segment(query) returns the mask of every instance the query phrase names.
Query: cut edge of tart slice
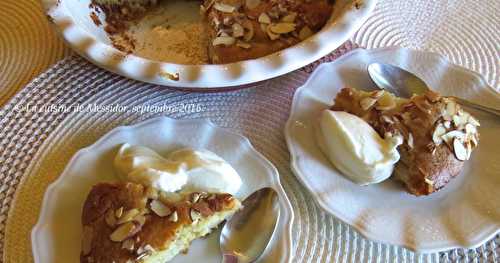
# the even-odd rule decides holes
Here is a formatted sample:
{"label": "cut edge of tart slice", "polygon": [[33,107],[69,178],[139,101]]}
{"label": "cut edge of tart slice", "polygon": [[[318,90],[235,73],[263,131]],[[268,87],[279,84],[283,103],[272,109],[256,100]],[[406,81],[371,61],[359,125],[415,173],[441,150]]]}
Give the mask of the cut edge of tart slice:
{"label": "cut edge of tart slice", "polygon": [[83,209],[82,218],[83,230],[80,262],[107,262],[126,263],[137,262],[152,263],[169,261],[181,252],[186,251],[193,240],[207,235],[221,223],[241,208],[241,203],[230,194],[196,192],[184,193],[159,193],[151,188],[147,188],[139,184],[129,183],[101,183],[94,186],[87,197]]}

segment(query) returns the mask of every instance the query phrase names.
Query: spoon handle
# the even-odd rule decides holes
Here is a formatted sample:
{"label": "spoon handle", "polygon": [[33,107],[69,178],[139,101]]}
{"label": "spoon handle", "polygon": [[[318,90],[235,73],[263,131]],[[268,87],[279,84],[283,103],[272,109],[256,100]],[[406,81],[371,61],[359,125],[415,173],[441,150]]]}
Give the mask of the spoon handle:
{"label": "spoon handle", "polygon": [[466,106],[476,109],[492,114],[497,115],[495,116],[500,117],[500,110],[495,109],[477,104],[457,97],[453,97],[458,103],[463,105]]}

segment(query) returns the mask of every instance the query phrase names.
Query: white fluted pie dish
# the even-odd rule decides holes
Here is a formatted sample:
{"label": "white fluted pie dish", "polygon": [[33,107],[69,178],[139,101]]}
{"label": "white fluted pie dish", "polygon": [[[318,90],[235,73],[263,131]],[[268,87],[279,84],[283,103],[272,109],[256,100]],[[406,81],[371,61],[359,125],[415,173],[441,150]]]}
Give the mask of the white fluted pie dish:
{"label": "white fluted pie dish", "polygon": [[[75,51],[97,65],[108,70],[133,79],[156,84],[197,90],[216,89],[222,89],[261,81],[282,75],[302,67],[315,61],[331,52],[349,39],[368,18],[375,6],[377,0],[364,0],[354,8],[355,0],[337,0],[331,19],[320,32],[296,45],[264,57],[223,65],[184,65],[146,59],[132,54],[126,54],[113,47],[102,27],[96,26],[90,17],[89,0],[78,1],[70,0],[43,0],[44,5],[51,22],[53,22],[64,38]],[[170,74],[179,74],[179,80],[174,80],[165,77],[165,73]]]}
{"label": "white fluted pie dish", "polygon": [[[39,219],[32,231],[31,240],[35,262],[48,263],[62,262],[66,263],[79,262],[81,231],[81,214],[84,201],[92,186],[102,181],[117,181],[118,179],[113,169],[113,159],[120,145],[126,142],[137,145],[143,145],[163,154],[182,147],[202,148],[212,151],[230,163],[240,175],[243,183],[240,189],[235,196],[241,200],[254,191],[263,187],[272,187],[279,193],[280,217],[277,230],[261,259],[264,262],[290,262],[292,254],[291,227],[293,220],[293,212],[289,201],[280,183],[278,172],[273,165],[254,149],[247,138],[216,126],[205,120],[176,120],[164,117],[157,117],[135,125],[115,128],[92,145],[77,152],[57,180],[48,187],[43,201]],[[213,231],[207,238],[195,240],[189,248],[189,253],[176,256],[171,262],[175,263],[190,262],[221,262],[219,247],[220,226],[217,231]]]}
{"label": "white fluted pie dish", "polygon": [[487,85],[483,78],[478,74],[452,64],[441,55],[401,48],[388,48],[371,50],[358,49],[345,55],[334,62],[321,65],[314,72],[304,86],[298,89],[294,97],[291,113],[285,129],[285,135],[291,155],[291,166],[295,174],[311,193],[322,208],[355,228],[363,235],[376,241],[402,246],[418,252],[429,253],[455,248],[475,248],[499,233],[500,227],[500,158],[500,142],[497,137],[500,132],[500,121],[489,115],[468,109],[481,121],[479,146],[465,165],[460,175],[441,190],[428,196],[418,197],[408,194],[401,185],[390,179],[378,184],[363,187],[353,183],[341,175],[330,163],[317,146],[314,135],[314,122],[321,111],[331,106],[338,91],[343,87],[364,88],[374,87],[366,70],[368,64],[372,62],[382,62],[398,65],[418,75],[431,87],[442,94],[460,97],[494,108],[500,107],[500,94]]}

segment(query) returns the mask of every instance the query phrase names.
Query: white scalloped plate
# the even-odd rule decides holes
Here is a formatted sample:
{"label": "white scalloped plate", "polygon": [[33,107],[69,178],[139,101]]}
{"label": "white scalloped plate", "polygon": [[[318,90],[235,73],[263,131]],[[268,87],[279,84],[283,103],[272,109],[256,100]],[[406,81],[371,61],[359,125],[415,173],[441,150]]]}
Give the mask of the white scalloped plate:
{"label": "white scalloped plate", "polygon": [[[42,0],[51,22],[53,22],[61,33],[63,37],[75,51],[97,65],[108,70],[130,78],[155,84],[175,87],[192,88],[198,90],[220,88],[225,88],[257,82],[282,75],[302,67],[315,61],[331,52],[345,42],[366,20],[375,7],[376,0],[363,0],[358,9],[352,6],[355,0],[337,0],[335,9],[331,19],[322,31],[299,44],[276,53],[261,58],[223,65],[183,65],[150,60],[133,55],[128,55],[114,48],[102,28],[95,25],[89,16],[89,0]],[[160,72],[179,73],[180,78],[177,82],[161,76]]]}
{"label": "white scalloped plate", "polygon": [[[268,186],[272,187],[279,193],[281,213],[278,229],[260,262],[291,262],[291,228],[293,213],[291,205],[280,183],[278,172],[273,165],[254,149],[247,138],[216,126],[205,120],[175,120],[160,116],[132,126],[125,126],[114,129],[90,146],[77,152],[58,179],[47,188],[39,219],[32,231],[32,245],[35,262],[46,263],[62,263],[79,262],[79,257],[81,234],[81,210],[85,199],[92,186],[98,182],[118,180],[113,169],[112,160],[120,144],[126,142],[148,146],[162,154],[183,146],[207,149],[216,153],[229,162],[238,172],[242,178],[243,186],[236,195],[241,200],[257,189]],[[196,240],[190,246],[189,253],[175,257],[171,262],[175,263],[190,262],[207,262],[220,263],[218,238],[220,230],[212,232],[208,238]]]}
{"label": "white scalloped plate", "polygon": [[479,146],[465,165],[461,174],[440,191],[425,197],[416,197],[406,193],[402,187],[391,180],[378,184],[364,187],[359,186],[344,178],[327,160],[320,151],[315,143],[312,122],[320,112],[331,105],[336,94],[344,86],[368,89],[375,86],[370,80],[366,70],[368,63],[376,61],[390,63],[400,66],[415,73],[442,94],[459,96],[497,109],[500,105],[500,95],[487,85],[480,75],[451,64],[448,60],[437,54],[398,48],[368,50],[359,49],[351,52],[331,63],[323,64],[316,69],[304,86],[298,89],[294,97],[291,113],[285,129],[286,140],[292,157],[291,164],[293,172],[309,190],[322,208],[352,226],[365,236],[371,239],[391,244],[403,246],[415,251],[428,253],[455,248],[475,248],[498,233],[500,228],[500,141],[497,136],[500,132],[500,121],[484,114],[472,111],[481,121],[480,133],[481,137]]}

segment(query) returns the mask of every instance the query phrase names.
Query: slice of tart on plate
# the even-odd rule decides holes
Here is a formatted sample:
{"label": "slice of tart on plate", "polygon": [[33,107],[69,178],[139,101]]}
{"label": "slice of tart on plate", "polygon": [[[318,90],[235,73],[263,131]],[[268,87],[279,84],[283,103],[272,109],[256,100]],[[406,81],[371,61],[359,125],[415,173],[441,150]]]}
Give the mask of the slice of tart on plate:
{"label": "slice of tart on plate", "polygon": [[167,262],[181,252],[187,251],[191,242],[208,234],[222,222],[238,210],[241,206],[240,202],[230,194],[196,192],[184,193],[160,193],[153,188],[129,182],[121,183],[101,183],[94,186],[90,192],[84,204],[82,216],[83,231],[82,240],[82,249],[79,262],[86,263],[114,262],[118,263],[141,262],[148,263]]}

